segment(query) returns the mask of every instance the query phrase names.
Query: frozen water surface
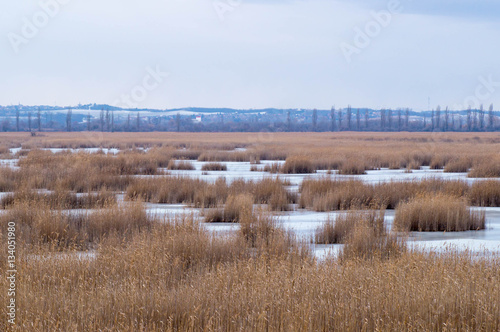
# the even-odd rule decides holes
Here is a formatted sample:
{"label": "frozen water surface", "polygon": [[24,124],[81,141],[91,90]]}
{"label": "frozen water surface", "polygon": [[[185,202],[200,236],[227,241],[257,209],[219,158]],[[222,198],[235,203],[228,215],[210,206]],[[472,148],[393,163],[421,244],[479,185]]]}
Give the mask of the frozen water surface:
{"label": "frozen water surface", "polygon": [[[473,208],[471,209],[485,211],[486,219],[486,229],[478,231],[454,232],[411,232],[408,239],[409,245],[418,249],[426,250],[438,248],[442,250],[448,249],[467,250],[477,253],[487,250],[491,252],[500,252],[500,208]],[[312,239],[317,228],[329,219],[335,220],[337,215],[346,213],[346,211],[318,212],[300,209],[295,211],[281,212],[274,212],[273,215],[277,222],[285,228],[294,232],[300,240],[308,242]],[[147,204],[148,212],[161,216],[174,216],[182,214],[189,214],[203,222],[199,209],[190,208],[184,205],[156,204]],[[213,232],[222,233],[230,233],[238,230],[240,225],[233,223],[201,223],[205,228]],[[310,245],[318,258],[325,257],[329,254],[337,254],[342,245]],[[395,210],[386,210],[385,217],[387,228],[391,229],[395,214]]]}
{"label": "frozen water surface", "polygon": [[[273,174],[266,172],[253,172],[249,169],[254,166],[261,170],[267,165],[277,163],[282,165],[285,161],[270,161],[266,160],[257,165],[253,165],[248,162],[220,162],[227,166],[227,171],[201,171],[202,166],[207,162],[190,161],[196,169],[192,171],[172,170],[160,169],[170,174],[166,176],[184,176],[202,179],[208,181],[215,181],[223,176],[229,184],[236,179],[255,180],[260,180],[264,178],[279,178],[290,182],[289,190],[297,191],[303,179],[328,177],[339,179],[358,179],[367,183],[377,183],[393,181],[417,181],[432,178],[451,180],[462,180],[470,183],[486,179],[475,179],[467,178],[467,173],[445,173],[441,170],[432,170],[427,167],[407,173],[403,169],[395,170],[385,169],[369,171],[364,175],[339,175],[334,172],[330,174],[326,171],[319,171],[313,174]],[[413,232],[408,239],[411,245],[423,250],[453,248],[460,250],[468,250],[479,253],[485,250],[500,252],[500,208],[473,208],[473,210],[485,210],[487,226],[486,230],[462,232],[428,232]],[[331,212],[323,213],[306,210],[296,210],[287,212],[273,213],[278,222],[286,228],[295,232],[299,238],[308,241],[313,237],[315,230],[325,222],[329,217],[334,219],[336,215],[346,212]],[[175,205],[167,204],[146,204],[146,208],[149,213],[159,216],[172,217],[188,214],[202,221],[200,209],[196,209],[180,204]],[[239,225],[231,223],[216,223],[212,224],[202,223],[205,228],[213,232],[223,234],[234,232],[239,229]],[[329,254],[336,254],[342,245],[311,245],[317,257],[324,257]],[[387,210],[385,216],[386,224],[391,228],[394,217],[394,210]],[[0,166],[16,167],[17,159],[0,160]],[[72,149],[73,152],[82,151],[93,153],[101,150],[97,148],[93,149]],[[104,153],[116,154],[120,151],[116,149],[101,149]],[[68,149],[49,149],[53,152],[64,151]],[[123,202],[123,193],[118,196],[118,202]],[[21,148],[11,149],[13,154],[18,152]],[[8,193],[0,193],[1,198]],[[73,214],[81,211],[72,211]]]}
{"label": "frozen water surface", "polygon": [[19,159],[0,159],[0,167],[6,167],[14,169],[19,169],[19,167],[17,165]]}
{"label": "frozen water surface", "polygon": [[208,162],[191,161],[191,163],[196,169],[191,171],[181,170],[174,170],[160,169],[174,176],[186,176],[194,178],[199,178],[208,181],[214,181],[223,176],[229,184],[236,179],[257,180],[265,178],[273,178],[278,177],[284,180],[288,180],[291,184],[290,189],[296,191],[304,179],[315,179],[329,177],[333,179],[339,179],[343,180],[356,179],[368,183],[378,183],[394,181],[419,181],[425,179],[461,180],[470,183],[486,179],[467,178],[467,173],[446,173],[441,170],[435,170],[428,167],[423,167],[419,170],[413,170],[412,173],[407,173],[402,169],[397,170],[385,169],[367,171],[366,175],[339,175],[336,170],[328,174],[326,170],[321,170],[315,173],[309,174],[275,174],[259,171],[255,172],[249,171],[252,166],[262,169],[267,165],[271,165],[277,163],[282,165],[285,161],[272,161],[266,160],[257,165],[250,164],[250,162],[220,162],[227,166],[227,171],[201,171],[202,166]]}

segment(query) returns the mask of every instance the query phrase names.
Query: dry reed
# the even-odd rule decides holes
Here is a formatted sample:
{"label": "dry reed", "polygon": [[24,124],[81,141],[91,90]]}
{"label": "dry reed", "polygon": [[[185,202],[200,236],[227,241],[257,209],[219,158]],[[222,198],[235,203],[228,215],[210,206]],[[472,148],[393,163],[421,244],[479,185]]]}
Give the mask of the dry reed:
{"label": "dry reed", "polygon": [[311,161],[307,157],[299,156],[294,156],[292,157],[288,157],[285,162],[281,168],[281,172],[287,174],[295,174],[314,173],[315,169]]}
{"label": "dry reed", "polygon": [[485,228],[485,217],[484,212],[473,212],[466,206],[466,202],[463,199],[441,194],[435,195],[427,195],[416,198],[410,202],[401,204],[396,210],[396,214],[394,220],[394,229],[402,231],[418,231],[422,232],[443,231],[457,231],[480,230]]}
{"label": "dry reed", "polygon": [[168,165],[167,168],[167,169],[172,170],[195,170],[195,167],[190,162],[186,161],[177,161],[171,160]]}
{"label": "dry reed", "polygon": [[224,164],[215,162],[211,162],[203,165],[201,169],[203,171],[227,171],[227,166]]}

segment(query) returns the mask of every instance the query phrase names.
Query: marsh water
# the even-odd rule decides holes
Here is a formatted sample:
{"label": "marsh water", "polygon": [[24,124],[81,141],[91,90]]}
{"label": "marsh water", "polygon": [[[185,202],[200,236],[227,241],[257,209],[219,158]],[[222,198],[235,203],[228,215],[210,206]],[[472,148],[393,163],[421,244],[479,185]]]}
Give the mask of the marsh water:
{"label": "marsh water", "polygon": [[[273,174],[262,170],[267,165],[284,163],[284,161],[271,161],[265,160],[254,166],[249,162],[221,162],[227,166],[227,171],[202,171],[202,166],[207,162],[189,161],[196,169],[188,171],[160,169],[166,175],[156,175],[152,177],[165,176],[179,176],[197,178],[207,181],[215,181],[220,178],[225,178],[228,183],[237,179],[258,180],[265,178],[280,178],[288,183],[287,189],[291,191],[298,191],[300,185],[304,179],[328,177],[339,179],[356,179],[369,183],[377,183],[393,181],[416,181],[432,178],[450,180],[461,180],[470,183],[483,180],[466,177],[468,173],[445,173],[441,170],[432,170],[426,167],[408,173],[403,169],[395,170],[389,169],[371,170],[363,175],[339,175],[335,172],[319,171],[313,174]],[[408,239],[410,246],[423,250],[431,250],[440,251],[449,249],[466,250],[476,253],[500,252],[500,207],[492,208],[479,208],[473,207],[472,210],[485,211],[486,221],[486,229],[478,231],[456,232],[411,232]],[[271,212],[277,223],[281,224],[284,228],[292,231],[301,239],[310,243],[317,228],[321,226],[325,221],[345,212],[340,211],[330,212],[316,212],[295,207],[293,211],[281,212]],[[202,211],[182,204],[158,204],[146,203],[147,211],[160,217],[170,217],[187,214],[203,222]],[[235,232],[239,229],[239,225],[234,223],[202,223],[209,231],[217,233],[228,233]],[[328,253],[337,253],[341,245],[311,245],[317,256],[322,257]],[[16,168],[18,159],[0,159],[0,166]],[[386,210],[385,215],[386,226],[390,229],[394,218],[394,210]],[[117,149],[110,149],[102,152],[113,154],[119,153]],[[117,194],[118,200],[124,203],[123,194]],[[88,152],[96,152],[101,150],[87,148]],[[257,167],[258,171],[251,171],[252,166]],[[59,149],[49,149],[53,152],[60,152]],[[19,150],[13,149],[11,153],[15,154]],[[7,194],[0,192],[0,198]],[[71,213],[80,213],[84,211],[74,211]]]}

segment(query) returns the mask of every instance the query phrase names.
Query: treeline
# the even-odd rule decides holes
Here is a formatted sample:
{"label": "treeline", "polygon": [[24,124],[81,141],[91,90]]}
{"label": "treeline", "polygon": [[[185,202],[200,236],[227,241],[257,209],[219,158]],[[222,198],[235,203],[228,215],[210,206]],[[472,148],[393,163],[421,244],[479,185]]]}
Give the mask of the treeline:
{"label": "treeline", "polygon": [[280,132],[305,132],[314,131],[318,132],[337,131],[381,131],[446,132],[450,131],[467,132],[496,131],[500,130],[499,112],[495,112],[492,104],[486,111],[482,105],[477,109],[469,109],[465,111],[452,111],[447,108],[443,109],[439,106],[433,111],[416,112],[406,109],[393,110],[389,109],[376,110],[348,108],[338,109],[333,108],[329,111],[296,111],[292,110],[253,114],[233,112],[210,114],[201,116],[177,114],[173,116],[157,115],[144,115],[139,111],[135,113],[129,112],[125,114],[121,112],[117,114],[115,110],[102,109],[97,117],[79,113],[75,115],[70,107],[65,113],[47,110],[23,111],[23,117],[17,108],[14,117],[5,117],[0,124],[1,131],[28,131],[34,133],[38,131],[101,131],[105,132],[164,131],[193,132],[257,132],[261,131]]}

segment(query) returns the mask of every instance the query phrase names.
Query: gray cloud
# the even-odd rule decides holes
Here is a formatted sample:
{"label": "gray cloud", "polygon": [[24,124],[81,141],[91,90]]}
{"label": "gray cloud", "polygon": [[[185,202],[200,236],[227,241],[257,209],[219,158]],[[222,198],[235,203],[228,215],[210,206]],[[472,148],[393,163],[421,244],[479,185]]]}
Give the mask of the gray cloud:
{"label": "gray cloud", "polygon": [[[0,104],[24,103],[29,104],[69,104],[92,102],[111,103],[143,80],[146,66],[159,66],[171,75],[141,103],[140,107],[222,106],[243,108],[258,107],[310,107],[325,108],[350,104],[363,106],[384,107],[410,106],[418,109],[427,107],[427,98],[431,96],[432,104],[456,104],[473,93],[480,75],[500,75],[497,64],[499,24],[479,17],[488,17],[488,10],[469,1],[459,0],[458,9],[450,9],[448,1],[415,0],[391,21],[350,64],[346,62],[339,46],[343,43],[353,43],[356,27],[363,29],[372,18],[370,11],[387,7],[386,1],[341,1],[321,0],[299,1],[256,1],[244,0],[220,20],[211,0],[152,0],[141,3],[130,0],[87,1],[71,0],[27,45],[21,45],[19,54],[14,53],[7,37],[10,32],[20,33],[24,17],[30,19],[39,9],[38,4],[10,1],[0,4],[0,90]],[[484,103],[500,102],[498,92]],[[496,6],[487,0],[483,5]]]}

